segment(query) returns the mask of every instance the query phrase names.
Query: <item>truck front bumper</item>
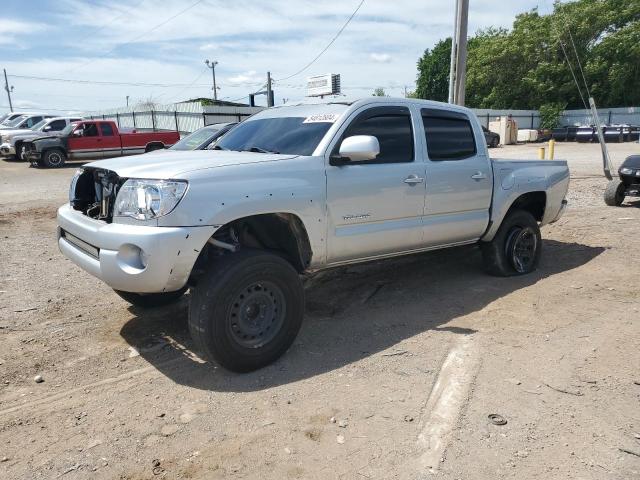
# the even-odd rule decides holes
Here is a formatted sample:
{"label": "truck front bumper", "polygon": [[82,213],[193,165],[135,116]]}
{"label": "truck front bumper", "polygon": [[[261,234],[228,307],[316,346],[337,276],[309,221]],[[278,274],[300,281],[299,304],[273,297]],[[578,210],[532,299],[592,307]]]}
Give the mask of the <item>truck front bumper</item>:
{"label": "truck front bumper", "polygon": [[83,269],[101,280],[114,289],[140,293],[151,293],[175,291],[183,287],[186,283],[199,253],[216,229],[212,226],[194,227],[158,227],[108,223],[90,218],[66,204],[58,209],[58,245],[63,254]]}

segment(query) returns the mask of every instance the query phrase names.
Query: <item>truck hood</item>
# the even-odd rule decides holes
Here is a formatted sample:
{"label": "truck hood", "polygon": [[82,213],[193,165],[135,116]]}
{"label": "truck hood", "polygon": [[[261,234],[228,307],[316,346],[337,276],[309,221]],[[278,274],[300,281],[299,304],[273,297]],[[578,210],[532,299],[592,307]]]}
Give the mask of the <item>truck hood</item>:
{"label": "truck hood", "polygon": [[212,168],[253,163],[285,160],[295,158],[296,155],[272,154],[213,150],[179,151],[158,150],[142,155],[128,156],[99,161],[90,163],[84,166],[110,170],[116,172],[120,177],[133,178],[154,178],[159,179],[180,178],[181,175],[191,171]]}
{"label": "truck hood", "polygon": [[34,133],[42,133],[40,132],[36,132],[30,129],[12,129],[10,130],[5,130],[1,132],[0,133],[2,134],[3,138],[12,137],[23,134]]}

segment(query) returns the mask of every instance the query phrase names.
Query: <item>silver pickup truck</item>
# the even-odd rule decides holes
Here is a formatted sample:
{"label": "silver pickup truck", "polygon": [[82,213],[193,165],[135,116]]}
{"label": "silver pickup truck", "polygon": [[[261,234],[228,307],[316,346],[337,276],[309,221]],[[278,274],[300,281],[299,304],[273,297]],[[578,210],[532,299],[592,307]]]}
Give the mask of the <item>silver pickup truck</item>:
{"label": "silver pickup truck", "polygon": [[542,250],[540,226],[557,220],[566,206],[569,172],[565,161],[490,160],[483,132],[474,114],[466,108],[429,101],[373,97],[355,101],[334,99],[312,103],[287,104],[260,112],[232,129],[211,151],[150,153],[136,158],[120,158],[90,163],[77,172],[70,187],[69,202],[58,210],[58,238],[60,250],[75,263],[108,284],[123,298],[136,306],[159,306],[176,300],[190,288],[189,328],[197,347],[208,358],[235,372],[251,371],[274,361],[290,347],[301,325],[304,309],[303,275],[336,266],[466,244],[479,244],[488,273],[505,276],[527,274],[536,268]]}

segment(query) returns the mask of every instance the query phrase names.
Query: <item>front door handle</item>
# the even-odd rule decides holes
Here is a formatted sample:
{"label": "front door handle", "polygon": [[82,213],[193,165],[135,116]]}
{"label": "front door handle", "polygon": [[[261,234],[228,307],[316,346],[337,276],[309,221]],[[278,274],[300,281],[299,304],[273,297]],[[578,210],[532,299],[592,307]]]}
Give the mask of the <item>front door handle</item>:
{"label": "front door handle", "polygon": [[424,182],[424,178],[418,177],[417,175],[413,174],[409,176],[403,182],[410,185],[414,185],[419,184]]}
{"label": "front door handle", "polygon": [[488,178],[486,177],[488,176],[484,173],[479,171],[470,177],[475,180],[480,180]]}

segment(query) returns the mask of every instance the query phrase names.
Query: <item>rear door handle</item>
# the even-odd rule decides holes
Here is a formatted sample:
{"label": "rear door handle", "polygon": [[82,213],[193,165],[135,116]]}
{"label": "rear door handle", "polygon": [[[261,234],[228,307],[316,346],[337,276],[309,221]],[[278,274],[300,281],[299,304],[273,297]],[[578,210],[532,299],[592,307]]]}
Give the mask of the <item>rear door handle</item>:
{"label": "rear door handle", "polygon": [[424,178],[418,177],[417,175],[413,174],[409,176],[403,182],[410,185],[414,185],[419,184],[424,182]]}
{"label": "rear door handle", "polygon": [[475,180],[480,180],[488,178],[486,177],[488,176],[484,173],[479,171],[480,172],[477,172],[473,175],[470,177]]}

